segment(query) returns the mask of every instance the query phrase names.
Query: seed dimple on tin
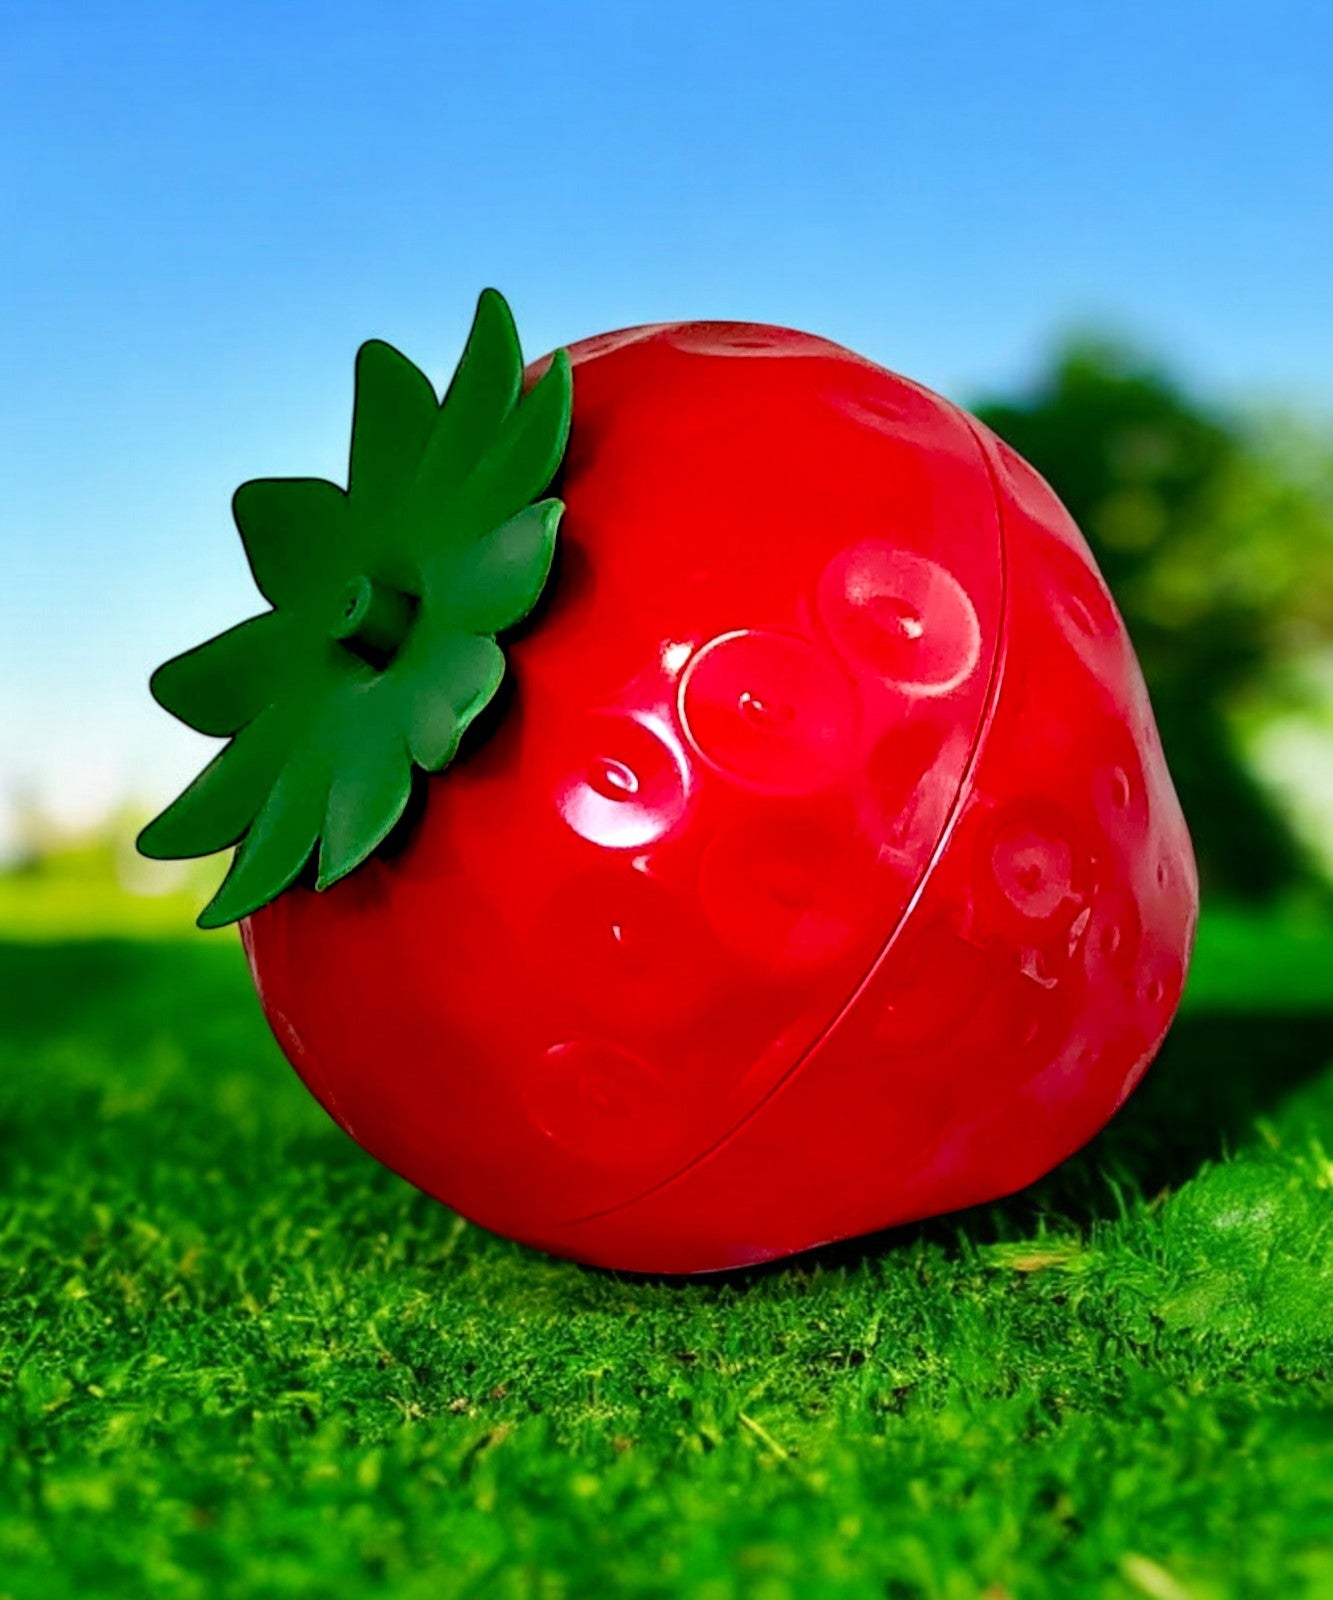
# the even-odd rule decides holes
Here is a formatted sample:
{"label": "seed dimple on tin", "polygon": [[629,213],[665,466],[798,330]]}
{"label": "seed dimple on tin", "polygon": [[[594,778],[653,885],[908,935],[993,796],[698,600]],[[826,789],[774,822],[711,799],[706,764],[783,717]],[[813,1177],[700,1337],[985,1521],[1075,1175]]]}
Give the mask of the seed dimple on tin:
{"label": "seed dimple on tin", "polygon": [[539,1133],[569,1156],[604,1168],[634,1162],[647,1146],[656,1156],[665,1153],[680,1133],[679,1107],[658,1068],[613,1041],[585,1035],[556,1044],[530,1063],[523,1085],[527,1113]]}
{"label": "seed dimple on tin", "polygon": [[760,629],[739,629],[714,637],[693,656],[681,680],[677,703],[681,726],[703,760],[735,782],[771,793],[808,794],[837,785],[856,759],[861,710],[853,680],[837,657],[806,637]]}
{"label": "seed dimple on tin", "polygon": [[1076,594],[1069,594],[1065,599],[1065,604],[1071,619],[1082,632],[1093,637],[1098,631],[1097,623],[1086,601]]}
{"label": "seed dimple on tin", "polygon": [[608,800],[617,801],[630,799],[639,792],[640,785],[639,778],[631,768],[623,762],[610,758],[602,758],[591,766],[588,777],[588,786]]}
{"label": "seed dimple on tin", "polygon": [[990,866],[995,879],[1006,900],[1024,916],[1039,920],[1049,918],[1074,891],[1075,856],[1070,840],[1054,826],[1039,819],[1032,822],[1016,816],[1005,825],[991,846]]}
{"label": "seed dimple on tin", "polygon": [[590,842],[610,849],[641,848],[666,835],[683,817],[688,801],[688,779],[684,756],[665,722],[598,712],[571,736],[571,744],[582,749],[556,790],[555,800],[563,820],[579,835]]}
{"label": "seed dimple on tin", "polygon": [[910,641],[919,640],[925,633],[925,624],[919,611],[900,598],[886,594],[870,596],[865,609],[886,632],[895,632],[901,637]]}
{"label": "seed dimple on tin", "polygon": [[840,551],[820,577],[817,592],[818,614],[838,650],[862,672],[869,672],[915,696],[940,696],[953,693],[972,677],[981,657],[981,626],[973,601],[953,573],[931,558],[878,541],[869,541]]}
{"label": "seed dimple on tin", "polygon": [[794,711],[790,703],[766,701],[747,689],[739,695],[737,703],[741,715],[754,725],[776,728],[789,724],[793,720]]}

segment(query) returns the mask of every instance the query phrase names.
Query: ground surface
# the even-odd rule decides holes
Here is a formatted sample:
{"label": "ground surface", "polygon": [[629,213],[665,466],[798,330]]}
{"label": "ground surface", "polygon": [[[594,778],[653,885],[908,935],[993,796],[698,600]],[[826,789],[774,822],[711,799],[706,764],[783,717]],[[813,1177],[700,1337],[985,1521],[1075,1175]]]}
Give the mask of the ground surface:
{"label": "ground surface", "polygon": [[1144,1087],[1106,1135],[1034,1190],[996,1206],[719,1282],[641,1281],[560,1264],[481,1233],[374,1166],[311,1103],[268,1039],[233,940],[10,943],[0,948],[0,1597],[456,1597],[977,1600],[1210,1600],[1333,1596],[1333,1433],[1329,1412],[1333,1287],[1333,941],[1218,919],[1206,925],[1187,1012]]}

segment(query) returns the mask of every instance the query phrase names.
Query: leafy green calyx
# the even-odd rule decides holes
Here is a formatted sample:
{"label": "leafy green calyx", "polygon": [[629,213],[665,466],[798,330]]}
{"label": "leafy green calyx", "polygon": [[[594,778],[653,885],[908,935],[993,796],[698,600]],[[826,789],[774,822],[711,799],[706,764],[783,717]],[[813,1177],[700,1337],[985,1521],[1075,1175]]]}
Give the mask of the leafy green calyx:
{"label": "leafy green calyx", "polygon": [[180,859],[238,846],[226,879],[199,919],[204,928],[236,921],[273,899],[316,863],[316,888],[325,889],[360,865],[383,841],[407,809],[415,769],[437,773],[454,758],[464,732],[497,693],[506,665],[495,635],[523,620],[534,607],[549,577],[562,502],[541,496],[559,467],[569,431],[573,387],[567,352],[557,352],[543,376],[524,394],[522,356],[512,314],[497,291],[483,291],[462,357],[442,402],[423,373],[390,345],[371,340],[358,351],[348,488],[319,479],[261,479],[241,485],[232,508],[256,584],[271,608],[159,667],[149,685],[157,701],[191,728],[229,741],[186,790],[139,835],[139,850],[151,857]]}

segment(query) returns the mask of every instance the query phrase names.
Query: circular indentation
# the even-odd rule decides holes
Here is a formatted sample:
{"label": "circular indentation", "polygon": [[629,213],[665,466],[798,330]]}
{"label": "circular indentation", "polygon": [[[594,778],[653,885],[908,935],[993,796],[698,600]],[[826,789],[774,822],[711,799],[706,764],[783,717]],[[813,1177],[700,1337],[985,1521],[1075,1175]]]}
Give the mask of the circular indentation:
{"label": "circular indentation", "polygon": [[1079,550],[1053,537],[1043,543],[1040,565],[1034,573],[1028,600],[1053,620],[1081,658],[1104,681],[1114,681],[1130,657],[1123,628],[1109,593],[1086,557]]}
{"label": "circular indentation", "polygon": [[663,1074],[618,1044],[587,1036],[562,1042],[545,1051],[528,1072],[524,1096],[526,1111],[540,1132],[575,1158],[604,1167],[629,1167],[660,1158],[679,1137],[679,1115]]}
{"label": "circular indentation", "polygon": [[1066,617],[1073,625],[1076,631],[1087,636],[1095,635],[1099,629],[1099,620],[1089,605],[1086,597],[1072,593],[1064,596],[1063,607]]}
{"label": "circular indentation", "polygon": [[565,883],[547,905],[542,920],[542,939],[562,951],[565,963],[581,975],[575,991],[562,997],[582,1026],[647,1024],[658,1030],[688,1026],[716,992],[719,979],[717,946],[695,903],[632,866],[628,858],[618,855],[606,859],[597,870],[580,874]]}
{"label": "circular indentation", "polygon": [[1137,969],[1141,942],[1141,920],[1133,897],[1125,889],[1107,885],[1100,888],[1093,900],[1092,915],[1084,941],[1084,963],[1089,975],[1096,980],[1099,972],[1109,975],[1123,983],[1130,981]]}
{"label": "circular indentation", "polygon": [[1148,794],[1141,756],[1131,733],[1119,718],[1101,718],[1087,728],[1080,745],[1094,761],[1091,780],[1093,801],[1098,819],[1111,842],[1118,847],[1137,845],[1148,824]]}
{"label": "circular indentation", "polygon": [[640,716],[618,716],[608,713],[590,717],[569,745],[576,753],[569,775],[556,788],[556,803],[563,818],[574,831],[592,843],[615,849],[639,848],[664,836],[683,816],[688,796],[688,770],[684,755],[668,725]]}
{"label": "circular indentation", "polygon": [[1080,914],[1092,901],[1094,857],[1073,818],[1044,797],[1027,795],[987,815],[978,808],[965,814],[953,848],[963,850],[971,864],[969,879],[969,937],[1006,946],[1010,958],[1035,984],[1043,987],[1066,976],[1076,949],[1086,941],[1092,921],[1078,922]]}
{"label": "circular indentation", "polygon": [[919,406],[919,401],[909,388],[868,386],[859,392],[851,392],[843,388],[824,397],[826,402],[843,418],[861,428],[868,428],[888,434],[900,442],[904,432],[913,426],[913,401]]}
{"label": "circular indentation", "polygon": [[1074,639],[1096,639],[1119,635],[1118,621],[1109,593],[1104,590],[1089,567],[1062,546],[1062,583],[1056,586],[1052,598],[1053,606],[1067,633]]}
{"label": "circular indentation", "polygon": [[1158,862],[1156,869],[1156,881],[1160,889],[1166,889],[1170,880],[1170,871],[1168,865],[1164,859]]}
{"label": "circular indentation", "polygon": [[662,341],[688,354],[739,358],[844,355],[842,351],[815,336],[773,325],[717,322],[690,322],[673,326],[664,331]]}
{"label": "circular indentation", "polygon": [[829,564],[819,580],[817,600],[821,618],[838,648],[859,666],[913,694],[940,695],[954,691],[971,676],[980,658],[981,632],[976,610],[959,581],[935,560],[883,543],[865,543],[843,551]]}
{"label": "circular indentation", "polygon": [[688,736],[705,761],[739,783],[774,794],[807,794],[829,786],[846,773],[856,753],[859,711],[855,690],[836,661],[805,639],[771,632],[748,629],[722,635],[700,649],[683,674],[679,694],[680,718]]}
{"label": "circular indentation", "polygon": [[725,828],[710,841],[700,867],[700,894],[705,914],[722,943],[748,962],[778,971],[820,968],[845,955],[865,933],[885,934],[886,909],[871,871],[874,858],[855,845],[848,833],[820,820],[771,818]]}
{"label": "circular indentation", "polygon": [[579,342],[574,351],[575,358],[581,362],[608,354],[634,344],[648,341],[667,324],[649,324],[595,335]]}
{"label": "circular indentation", "polygon": [[1049,918],[1073,892],[1074,852],[1067,839],[1036,823],[1012,820],[999,830],[992,845],[991,866],[995,879],[1006,898],[1024,917],[1040,921]]}
{"label": "circular indentation", "polygon": [[1161,1033],[1178,1003],[1183,984],[1183,970],[1179,962],[1166,952],[1161,952],[1149,960],[1140,976],[1139,995],[1146,1011],[1149,1025],[1154,1033]]}

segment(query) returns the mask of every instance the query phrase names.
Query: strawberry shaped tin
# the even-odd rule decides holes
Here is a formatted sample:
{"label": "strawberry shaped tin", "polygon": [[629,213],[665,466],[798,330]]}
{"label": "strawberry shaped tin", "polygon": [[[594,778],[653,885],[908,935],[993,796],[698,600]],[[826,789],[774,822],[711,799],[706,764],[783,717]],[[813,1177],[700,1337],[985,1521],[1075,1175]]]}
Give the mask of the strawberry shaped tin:
{"label": "strawberry shaped tin", "polygon": [[268,611],[158,670],[153,691],[170,711],[229,744],[140,840],[146,853],[172,856],[240,846],[204,925],[238,921],[260,999],[278,1042],[311,1091],[352,1137],[393,1170],[487,1228],[560,1255],[625,1269],[687,1273],[735,1267],[1000,1196],[1031,1182],[1091,1138],[1131,1092],[1164,1036],[1182,990],[1198,905],[1192,854],[1131,644],[1082,538],[1045,482],[978,422],[929,391],[823,339],[772,326],[703,322],[640,327],[587,340],[524,373],[508,307],[488,290],[446,397],[383,343],[359,353],[348,490],[315,479],[259,480],[237,491],[235,516]]}

